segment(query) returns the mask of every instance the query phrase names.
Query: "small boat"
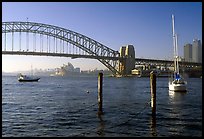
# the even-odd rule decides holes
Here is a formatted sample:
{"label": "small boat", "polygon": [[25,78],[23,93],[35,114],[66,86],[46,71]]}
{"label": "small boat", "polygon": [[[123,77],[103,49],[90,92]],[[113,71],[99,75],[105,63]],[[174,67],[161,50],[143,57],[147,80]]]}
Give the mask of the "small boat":
{"label": "small boat", "polygon": [[36,82],[41,78],[37,77],[33,77],[25,75],[20,74],[19,78],[18,76],[18,81],[21,82]]}
{"label": "small boat", "polygon": [[181,76],[179,72],[178,56],[178,50],[177,46],[178,48],[177,44],[178,46],[177,34],[175,34],[174,27],[174,15],[172,15],[173,31],[173,36],[174,52],[174,79],[169,81],[169,89],[170,91],[181,92],[185,92],[187,91],[186,86],[187,82],[185,81],[184,80]]}

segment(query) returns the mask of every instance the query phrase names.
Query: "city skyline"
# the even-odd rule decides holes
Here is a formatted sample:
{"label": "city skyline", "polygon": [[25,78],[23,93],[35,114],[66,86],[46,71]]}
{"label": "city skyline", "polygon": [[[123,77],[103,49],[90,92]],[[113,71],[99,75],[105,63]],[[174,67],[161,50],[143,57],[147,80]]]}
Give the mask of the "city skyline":
{"label": "city skyline", "polygon": [[[192,42],[193,39],[202,39],[202,2],[123,2],[65,2],[48,2],[16,2],[2,2],[2,22],[11,21],[26,21],[43,23],[62,27],[77,32],[93,39],[115,50],[119,51],[120,47],[125,45],[132,44],[135,49],[135,54],[136,58],[167,59],[173,59],[173,48],[172,29],[171,14],[175,14],[175,28],[176,32],[179,36],[179,55],[183,57],[184,45]],[[75,67],[79,67],[83,70],[90,69],[106,69],[106,67],[96,60],[90,59],[76,59],[56,57],[32,56],[18,56],[2,55],[2,71],[16,71],[24,69],[29,70],[31,64],[35,68],[39,68],[43,69],[60,67],[64,63],[71,62]]]}

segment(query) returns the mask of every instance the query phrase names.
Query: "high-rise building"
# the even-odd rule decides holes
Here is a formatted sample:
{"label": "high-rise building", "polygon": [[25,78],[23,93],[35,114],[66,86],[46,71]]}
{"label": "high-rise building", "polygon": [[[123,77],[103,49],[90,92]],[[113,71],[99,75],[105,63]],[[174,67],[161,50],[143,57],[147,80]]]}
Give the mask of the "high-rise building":
{"label": "high-rise building", "polygon": [[193,44],[192,49],[192,58],[193,62],[202,63],[202,50],[201,41],[197,39],[195,39],[194,38],[193,42],[192,46]]}
{"label": "high-rise building", "polygon": [[202,62],[202,50],[201,41],[197,39],[194,39],[193,42],[193,44],[189,44],[189,43],[184,46],[184,61],[189,62],[203,63]]}
{"label": "high-rise building", "polygon": [[192,62],[192,44],[189,43],[185,45],[184,48],[184,60],[187,62]]}

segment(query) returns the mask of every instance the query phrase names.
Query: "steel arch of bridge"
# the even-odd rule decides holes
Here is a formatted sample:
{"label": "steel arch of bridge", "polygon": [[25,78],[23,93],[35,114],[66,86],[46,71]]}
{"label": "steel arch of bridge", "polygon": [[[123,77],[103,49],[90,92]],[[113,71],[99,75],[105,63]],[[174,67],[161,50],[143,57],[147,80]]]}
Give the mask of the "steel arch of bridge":
{"label": "steel arch of bridge", "polygon": [[88,53],[88,55],[83,55],[85,56],[79,55],[75,55],[55,53],[47,53],[31,52],[27,51],[27,52],[8,51],[3,51],[2,49],[2,54],[12,54],[31,55],[40,55],[55,56],[76,57],[87,58],[91,58],[91,57],[98,60],[114,73],[114,75],[118,74],[122,74],[118,71],[118,60],[121,59],[118,51],[116,51],[92,39],[76,32],[70,30],[55,26],[46,24],[31,22],[2,22],[2,35],[7,33],[22,32],[32,33],[50,36],[61,40],[69,43]]}

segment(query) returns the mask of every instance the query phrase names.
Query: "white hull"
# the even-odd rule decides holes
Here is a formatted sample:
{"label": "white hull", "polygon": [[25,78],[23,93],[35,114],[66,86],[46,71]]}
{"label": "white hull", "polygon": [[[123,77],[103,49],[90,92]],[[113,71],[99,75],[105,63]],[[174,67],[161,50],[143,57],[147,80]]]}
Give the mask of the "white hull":
{"label": "white hull", "polygon": [[169,82],[169,90],[172,91],[182,92],[186,92],[187,91],[186,86],[186,84],[182,84],[176,83],[178,84],[174,84],[171,82]]}

